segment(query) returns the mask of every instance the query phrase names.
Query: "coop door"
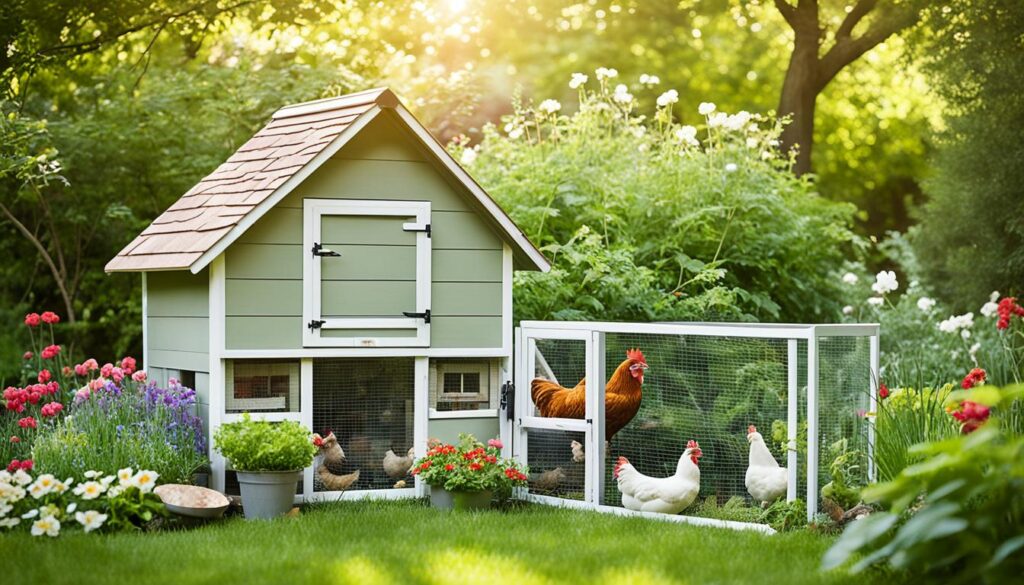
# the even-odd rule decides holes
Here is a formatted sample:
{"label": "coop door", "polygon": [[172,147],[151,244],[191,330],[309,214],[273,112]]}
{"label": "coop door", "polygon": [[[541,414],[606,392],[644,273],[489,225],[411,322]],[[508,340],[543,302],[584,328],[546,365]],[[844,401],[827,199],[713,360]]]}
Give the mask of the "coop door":
{"label": "coop door", "polygon": [[351,200],[307,200],[304,204],[304,345],[340,347],[395,347],[428,346],[430,337],[430,202]]}

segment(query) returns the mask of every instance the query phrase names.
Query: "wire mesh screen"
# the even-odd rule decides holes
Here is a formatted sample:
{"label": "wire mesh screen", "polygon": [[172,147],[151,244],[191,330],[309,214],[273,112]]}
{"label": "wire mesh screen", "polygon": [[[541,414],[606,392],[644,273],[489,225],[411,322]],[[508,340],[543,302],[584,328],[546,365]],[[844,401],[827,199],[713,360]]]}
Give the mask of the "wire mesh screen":
{"label": "wire mesh screen", "polygon": [[870,340],[865,337],[828,337],[818,339],[819,373],[818,380],[819,440],[818,444],[819,462],[818,478],[820,491],[819,511],[835,513],[836,506],[847,507],[856,501],[855,489],[867,483],[868,461],[868,420],[865,415],[869,409],[870,392]]}
{"label": "wire mesh screen", "polygon": [[407,471],[412,462],[407,454],[413,443],[414,397],[414,360],[409,358],[316,359],[313,364],[313,429],[325,436],[333,431],[345,456],[342,460],[326,451],[316,459],[314,472],[314,491],[389,489],[413,485]]}
{"label": "wire mesh screen", "polygon": [[[697,440],[704,455],[699,461],[701,489],[698,501],[714,507],[724,506],[732,498],[749,499],[744,482],[749,449],[746,437],[749,425],[755,425],[780,463],[785,466],[785,426],[787,414],[787,345],[785,340],[640,334],[607,334],[606,339],[606,379],[612,379],[628,348],[641,348],[649,366],[644,379],[642,398],[638,412],[610,441],[605,468],[604,504],[621,505],[621,498],[612,471],[618,456],[625,456],[639,472],[652,477],[672,477],[689,440]],[[606,403],[606,427],[620,416]]]}
{"label": "wire mesh screen", "polygon": [[585,433],[544,429],[528,429],[528,439],[527,464],[530,469],[528,491],[533,494],[556,497],[581,501],[585,499],[585,465],[583,445],[585,441]]}

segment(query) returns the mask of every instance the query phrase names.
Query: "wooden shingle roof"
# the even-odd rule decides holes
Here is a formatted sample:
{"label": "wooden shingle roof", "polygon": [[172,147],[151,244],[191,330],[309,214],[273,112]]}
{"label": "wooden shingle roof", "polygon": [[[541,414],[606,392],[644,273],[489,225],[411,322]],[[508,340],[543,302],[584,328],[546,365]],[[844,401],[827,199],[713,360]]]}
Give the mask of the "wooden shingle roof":
{"label": "wooden shingle roof", "polygon": [[374,89],[344,96],[287,106],[273,114],[271,121],[223,163],[182,196],[106,265],[106,272],[176,270],[199,271],[310,173],[331,156],[383,108],[394,109],[435,155],[470,191],[515,246],[517,253],[531,268],[545,270],[549,268],[547,261],[501,210],[411,115],[389,89]]}

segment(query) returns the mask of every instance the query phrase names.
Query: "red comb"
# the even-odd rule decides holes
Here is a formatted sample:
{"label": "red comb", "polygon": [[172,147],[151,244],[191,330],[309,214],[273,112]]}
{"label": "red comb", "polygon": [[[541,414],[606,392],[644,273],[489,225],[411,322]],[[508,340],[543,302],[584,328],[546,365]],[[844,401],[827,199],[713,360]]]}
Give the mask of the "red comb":
{"label": "red comb", "polygon": [[636,361],[642,363],[646,365],[646,361],[644,356],[640,349],[629,349],[626,353],[627,359]]}
{"label": "red comb", "polygon": [[690,440],[687,444],[687,448],[690,449],[698,449],[700,448],[698,443],[694,440]]}
{"label": "red comb", "polygon": [[757,428],[753,425],[749,425],[748,430],[748,434],[754,433],[757,432],[756,429]]}

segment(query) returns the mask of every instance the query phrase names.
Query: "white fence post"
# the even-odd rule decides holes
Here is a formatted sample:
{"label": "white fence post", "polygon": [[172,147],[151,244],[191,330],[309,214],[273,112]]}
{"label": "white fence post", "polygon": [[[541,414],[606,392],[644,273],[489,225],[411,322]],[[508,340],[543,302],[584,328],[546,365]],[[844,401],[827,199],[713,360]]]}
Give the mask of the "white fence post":
{"label": "white fence post", "polygon": [[819,441],[818,406],[818,340],[816,329],[807,340],[807,501],[807,518],[809,522],[813,520],[813,516],[817,513],[818,503],[818,474],[819,460],[818,445]]}
{"label": "white fence post", "polygon": [[590,443],[587,447],[587,452],[591,455],[586,458],[589,484],[588,501],[600,506],[604,491],[604,470],[606,453],[605,438],[605,333],[594,331],[587,343],[587,369],[586,416],[590,421]]}
{"label": "white fence post", "polygon": [[798,437],[799,415],[798,409],[799,395],[798,372],[799,368],[798,339],[789,339],[788,344],[788,380],[787,403],[787,468],[788,472],[787,495],[787,501],[792,502],[797,498],[798,478]]}
{"label": "white fence post", "polygon": [[879,331],[869,338],[870,347],[869,402],[869,412],[873,414],[868,417],[868,444],[867,448],[868,456],[868,482],[876,482],[877,474],[877,467],[874,450],[875,444],[875,422],[878,406],[877,401],[880,378],[880,344]]}

